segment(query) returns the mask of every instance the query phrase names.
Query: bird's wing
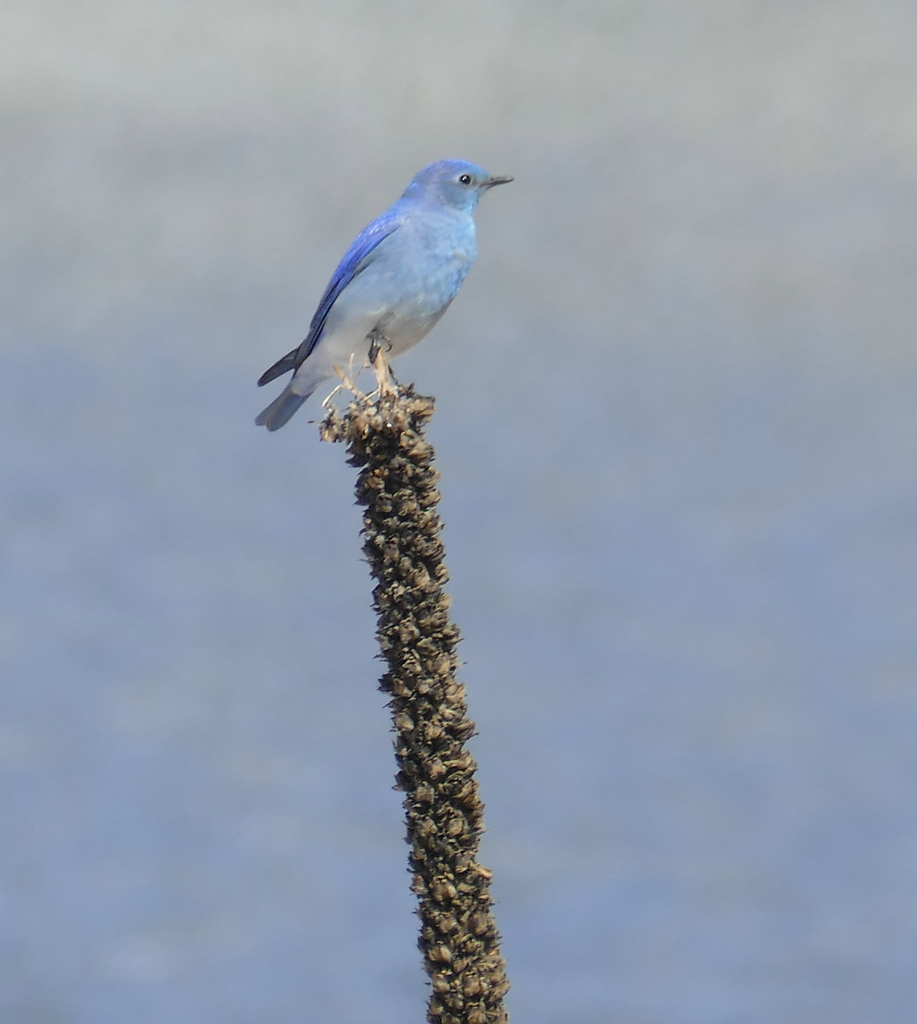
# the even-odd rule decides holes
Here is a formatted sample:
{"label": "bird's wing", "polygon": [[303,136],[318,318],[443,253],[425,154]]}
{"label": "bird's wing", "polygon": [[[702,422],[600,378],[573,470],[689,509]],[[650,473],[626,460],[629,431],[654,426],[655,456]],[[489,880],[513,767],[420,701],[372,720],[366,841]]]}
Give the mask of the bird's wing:
{"label": "bird's wing", "polygon": [[370,224],[359,234],[338,265],[319,303],[311,322],[309,331],[302,343],[271,366],[258,380],[258,386],[262,386],[289,371],[298,368],[313,350],[320,339],[327,317],[334,303],[350,282],[372,263],[374,250],[388,237],[400,227],[404,219],[404,213],[391,209]]}

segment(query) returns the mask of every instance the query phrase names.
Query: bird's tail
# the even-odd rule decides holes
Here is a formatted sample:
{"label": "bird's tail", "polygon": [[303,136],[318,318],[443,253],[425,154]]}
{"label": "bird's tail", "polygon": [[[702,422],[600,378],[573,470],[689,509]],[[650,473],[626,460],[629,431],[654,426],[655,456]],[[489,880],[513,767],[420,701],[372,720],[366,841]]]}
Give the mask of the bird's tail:
{"label": "bird's tail", "polygon": [[257,416],[255,424],[265,426],[268,430],[273,432],[283,427],[311,394],[314,387],[305,394],[295,393],[292,389],[292,385],[288,385],[280,395]]}

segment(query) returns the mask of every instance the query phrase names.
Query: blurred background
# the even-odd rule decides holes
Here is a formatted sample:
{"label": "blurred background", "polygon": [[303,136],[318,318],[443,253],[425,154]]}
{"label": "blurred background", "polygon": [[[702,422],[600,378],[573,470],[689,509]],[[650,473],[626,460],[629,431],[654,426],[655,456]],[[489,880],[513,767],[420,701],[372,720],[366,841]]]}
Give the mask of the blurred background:
{"label": "blurred background", "polygon": [[253,418],[279,388],[255,389],[258,374],[301,339],[329,274],[356,232],[394,199],[421,165],[449,155],[517,177],[478,209],[480,259],[450,313],[397,371],[439,402],[429,433],[439,453],[449,564],[488,820],[482,859],[493,869],[515,1021],[533,1024],[912,1024],[917,1003],[917,582],[917,286],[917,7],[905,0],[492,0],[488,2],[3,0],[0,39],[0,773],[0,1018],[6,1024],[288,1024],[304,1021],[385,1024],[423,1019],[426,991],[417,951],[387,713],[377,682],[369,583],[344,451],[318,442],[313,403],[276,436],[253,427]]}

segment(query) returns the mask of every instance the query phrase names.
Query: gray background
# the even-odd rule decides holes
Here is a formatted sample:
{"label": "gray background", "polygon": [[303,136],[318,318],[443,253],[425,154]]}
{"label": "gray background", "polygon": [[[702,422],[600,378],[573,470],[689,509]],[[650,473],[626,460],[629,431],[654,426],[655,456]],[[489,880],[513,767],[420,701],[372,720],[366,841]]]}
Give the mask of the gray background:
{"label": "gray background", "polygon": [[481,204],[479,262],[449,316],[399,370],[439,403],[430,433],[440,455],[450,569],[490,829],[485,841],[511,973],[513,1020],[530,1024],[912,1024],[917,1013],[917,679],[917,482],[917,218],[917,7],[905,0],[697,0],[284,2],[5,0],[0,5],[0,655],[3,677],[0,717],[0,1019],[6,1024],[290,1024],[303,1021],[388,1024],[422,1020],[424,1000],[386,716],[376,677],[368,583],[344,452],[321,444],[305,410],[277,436],[254,428],[260,372],[301,338],[318,296],[346,244],[430,160],[457,155],[518,179]]}

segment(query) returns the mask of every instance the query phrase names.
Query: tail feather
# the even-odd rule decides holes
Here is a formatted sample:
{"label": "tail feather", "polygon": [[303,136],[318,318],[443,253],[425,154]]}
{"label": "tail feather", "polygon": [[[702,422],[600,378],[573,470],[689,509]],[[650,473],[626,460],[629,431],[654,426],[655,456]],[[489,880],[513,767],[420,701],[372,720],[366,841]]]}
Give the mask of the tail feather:
{"label": "tail feather", "polygon": [[289,384],[281,394],[256,417],[256,424],[265,426],[269,431],[276,431],[286,424],[294,414],[307,399],[312,392],[302,395],[294,393]]}
{"label": "tail feather", "polygon": [[278,377],[293,369],[298,365],[297,360],[301,346],[296,347],[276,362],[262,374],[257,383],[259,387],[263,386]]}

